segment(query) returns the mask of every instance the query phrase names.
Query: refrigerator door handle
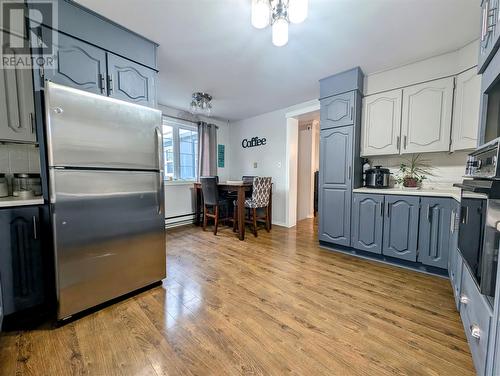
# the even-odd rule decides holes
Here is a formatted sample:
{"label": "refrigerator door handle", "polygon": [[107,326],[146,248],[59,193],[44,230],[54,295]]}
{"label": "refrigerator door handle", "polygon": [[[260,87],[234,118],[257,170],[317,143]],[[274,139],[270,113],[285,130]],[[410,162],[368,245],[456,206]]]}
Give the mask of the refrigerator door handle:
{"label": "refrigerator door handle", "polygon": [[159,128],[155,128],[156,143],[157,151],[157,160],[158,170],[161,171],[163,170],[162,161],[162,134]]}
{"label": "refrigerator door handle", "polygon": [[162,142],[163,144],[162,133],[159,128],[155,128],[155,132],[157,143],[157,160],[159,173],[158,174],[158,190],[157,194],[158,206],[158,214],[160,215],[164,212],[163,203],[163,164],[163,153]]}

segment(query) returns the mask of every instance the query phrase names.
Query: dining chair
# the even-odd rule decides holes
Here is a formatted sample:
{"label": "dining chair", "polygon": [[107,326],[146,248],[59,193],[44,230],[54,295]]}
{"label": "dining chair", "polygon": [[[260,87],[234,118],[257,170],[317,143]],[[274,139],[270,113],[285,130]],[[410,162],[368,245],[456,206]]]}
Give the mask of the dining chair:
{"label": "dining chair", "polygon": [[[266,230],[268,233],[270,230],[270,209],[269,211],[272,183],[272,177],[255,177],[253,180],[252,196],[244,201],[245,208],[249,210],[251,214],[250,220],[244,222],[252,224],[253,229],[253,233],[257,238],[257,221],[261,219],[265,220]],[[237,213],[237,201],[233,202],[235,209],[234,208],[233,225],[233,231],[236,231],[238,222]],[[261,217],[258,217],[258,209],[264,209],[265,216]]]}
{"label": "dining chair", "polygon": [[[204,232],[206,229],[208,218],[214,219],[214,235],[217,235],[219,221],[226,221],[230,219],[227,214],[229,205],[229,201],[225,198],[219,195],[218,184],[218,176],[208,176],[206,177],[200,177],[200,180],[202,188],[203,201],[204,205],[203,210],[203,228]],[[221,210],[225,215],[225,217],[220,218]],[[209,207],[213,211],[209,212]]]}
{"label": "dining chair", "polygon": [[[258,176],[242,176],[242,181],[245,183],[253,183],[254,179]],[[250,191],[246,191],[245,194],[246,198],[252,197],[251,196],[252,192]]]}
{"label": "dining chair", "polygon": [[242,181],[245,183],[253,183],[253,179],[254,180],[256,176],[242,176]]}

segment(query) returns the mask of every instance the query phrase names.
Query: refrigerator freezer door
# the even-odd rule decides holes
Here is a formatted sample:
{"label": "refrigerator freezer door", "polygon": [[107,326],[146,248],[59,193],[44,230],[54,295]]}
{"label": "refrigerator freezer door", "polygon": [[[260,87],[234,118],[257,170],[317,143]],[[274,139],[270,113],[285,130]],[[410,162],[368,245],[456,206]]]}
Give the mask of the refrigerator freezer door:
{"label": "refrigerator freezer door", "polygon": [[161,112],[154,109],[83,91],[46,81],[45,94],[45,105],[47,133],[49,166],[95,168],[133,169],[140,170],[158,170],[163,169],[161,162],[162,139],[161,134]]}
{"label": "refrigerator freezer door", "polygon": [[166,257],[161,174],[154,172],[57,170],[52,169],[51,174],[54,190],[54,199],[53,222],[55,245],[59,309],[57,318],[61,319],[166,278]]}

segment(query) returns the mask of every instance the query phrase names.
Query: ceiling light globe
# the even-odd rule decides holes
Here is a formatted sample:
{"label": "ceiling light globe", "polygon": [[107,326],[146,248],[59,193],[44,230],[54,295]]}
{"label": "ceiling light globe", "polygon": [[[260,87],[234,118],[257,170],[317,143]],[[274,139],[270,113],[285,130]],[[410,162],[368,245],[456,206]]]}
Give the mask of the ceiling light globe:
{"label": "ceiling light globe", "polygon": [[307,17],[308,15],[308,0],[290,0],[289,2],[289,6],[288,11],[290,22],[295,23],[300,23],[304,21]]}
{"label": "ceiling light globe", "polygon": [[269,0],[252,0],[252,11],[251,20],[252,24],[255,28],[260,29],[264,28],[268,26],[270,21],[270,15]]}
{"label": "ceiling light globe", "polygon": [[284,46],[288,43],[288,21],[284,18],[280,18],[276,19],[272,26],[272,42],[275,46],[279,47]]}

